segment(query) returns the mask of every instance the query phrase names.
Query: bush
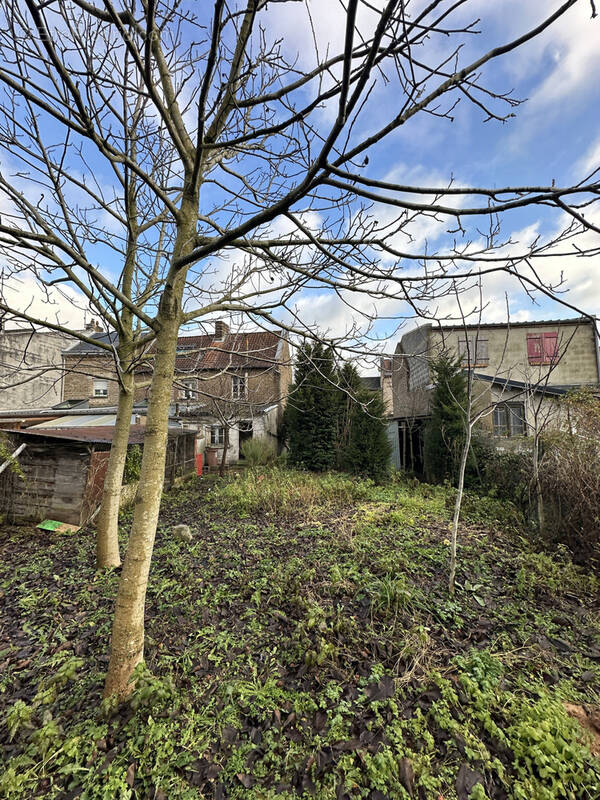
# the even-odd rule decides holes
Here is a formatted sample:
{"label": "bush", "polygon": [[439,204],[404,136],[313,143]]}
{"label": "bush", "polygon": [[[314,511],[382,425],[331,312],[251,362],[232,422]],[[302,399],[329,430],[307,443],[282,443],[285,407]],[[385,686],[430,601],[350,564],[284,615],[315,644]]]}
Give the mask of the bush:
{"label": "bush", "polygon": [[250,470],[241,478],[224,485],[217,486],[211,495],[212,501],[222,509],[242,515],[261,513],[287,519],[300,516],[309,521],[315,512],[347,505],[357,501],[368,499],[372,485],[371,481],[360,481],[345,475],[330,473],[322,475],[273,467],[265,470]]}
{"label": "bush", "polygon": [[276,460],[277,456],[276,446],[272,440],[265,438],[257,438],[253,437],[243,442],[240,449],[241,454],[244,458],[249,466],[263,466],[271,464]]}
{"label": "bush", "polygon": [[354,402],[350,419],[349,441],[341,454],[341,464],[344,470],[369,477],[380,483],[389,476],[390,470],[391,445],[388,439],[384,417],[383,400],[380,393],[370,392],[362,392],[359,397],[359,402]]}
{"label": "bush", "polygon": [[483,489],[501,499],[511,500],[524,514],[530,511],[531,495],[532,458],[530,453],[514,452],[501,453],[493,449],[483,457],[477,456],[482,482]]}
{"label": "bush", "polygon": [[600,542],[600,402],[588,391],[581,391],[567,396],[563,402],[563,408],[570,422],[570,430],[566,432],[556,432],[545,437],[540,469],[541,488],[544,507],[544,527],[541,532],[551,543],[562,543],[569,548],[578,562],[586,562],[590,557],[597,559]]}

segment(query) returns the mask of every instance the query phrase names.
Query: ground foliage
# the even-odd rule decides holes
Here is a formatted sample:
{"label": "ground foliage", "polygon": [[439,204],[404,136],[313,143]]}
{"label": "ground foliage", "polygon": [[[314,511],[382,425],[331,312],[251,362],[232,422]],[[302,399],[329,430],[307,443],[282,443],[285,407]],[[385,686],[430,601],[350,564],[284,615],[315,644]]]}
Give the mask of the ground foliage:
{"label": "ground foliage", "polygon": [[[429,798],[449,800],[599,798],[600,770],[586,744],[583,728],[565,713],[565,701],[592,710],[600,701],[600,589],[597,579],[576,568],[562,551],[553,557],[536,551],[523,537],[518,513],[504,501],[467,495],[459,555],[458,592],[452,601],[447,594],[448,523],[453,490],[409,483],[380,487],[343,476],[315,476],[275,469],[221,482],[197,481],[172,492],[163,503],[148,596],[146,665],[137,670],[138,686],[130,702],[115,710],[100,699],[117,574],[94,572],[94,541],[87,531],[72,536],[5,527],[0,534],[0,679],[1,727],[0,796],[99,799],[243,798],[248,800]],[[173,540],[168,531],[175,522],[188,522],[195,537],[191,546]]]}

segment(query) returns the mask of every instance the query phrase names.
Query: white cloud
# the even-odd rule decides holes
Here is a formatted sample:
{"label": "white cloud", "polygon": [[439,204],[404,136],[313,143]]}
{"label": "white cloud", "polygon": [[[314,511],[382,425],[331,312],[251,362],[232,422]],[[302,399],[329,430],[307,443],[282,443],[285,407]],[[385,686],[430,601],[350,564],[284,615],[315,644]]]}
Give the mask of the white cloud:
{"label": "white cloud", "polygon": [[[87,303],[85,297],[79,292],[73,288],[64,284],[60,287],[43,287],[31,274],[20,277],[14,277],[5,282],[3,286],[4,302],[15,311],[25,313],[34,318],[43,321],[64,326],[71,330],[82,329],[86,321],[90,320],[93,315],[87,309]],[[9,327],[18,327],[25,323],[20,323],[16,320],[12,320]]]}

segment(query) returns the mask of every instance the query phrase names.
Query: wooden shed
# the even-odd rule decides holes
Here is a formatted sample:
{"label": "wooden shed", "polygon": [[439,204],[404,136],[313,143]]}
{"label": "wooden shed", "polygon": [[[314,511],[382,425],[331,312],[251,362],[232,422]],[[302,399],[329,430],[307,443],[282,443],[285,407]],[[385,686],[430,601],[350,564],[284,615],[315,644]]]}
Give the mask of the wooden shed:
{"label": "wooden shed", "polygon": [[[47,518],[82,526],[90,519],[100,502],[114,428],[110,426],[7,431],[15,446],[26,444],[18,460],[24,475],[24,480],[7,469],[0,476],[0,511],[9,522],[40,521]],[[196,432],[177,428],[169,429],[165,474],[165,487],[169,487],[178,479],[195,473]],[[144,425],[131,425],[129,445],[143,445],[145,430]]]}

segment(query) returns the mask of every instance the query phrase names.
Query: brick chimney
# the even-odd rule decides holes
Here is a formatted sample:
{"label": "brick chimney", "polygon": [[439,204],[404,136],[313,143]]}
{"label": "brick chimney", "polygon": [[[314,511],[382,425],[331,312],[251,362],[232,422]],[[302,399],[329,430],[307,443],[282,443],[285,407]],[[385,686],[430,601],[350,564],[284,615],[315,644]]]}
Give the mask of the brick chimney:
{"label": "brick chimney", "polygon": [[94,317],[85,325],[85,330],[88,332],[102,332],[102,328],[99,323]]}
{"label": "brick chimney", "polygon": [[215,323],[215,339],[220,341],[224,339],[230,332],[229,326],[225,322],[221,320],[217,320]]}

